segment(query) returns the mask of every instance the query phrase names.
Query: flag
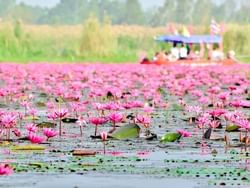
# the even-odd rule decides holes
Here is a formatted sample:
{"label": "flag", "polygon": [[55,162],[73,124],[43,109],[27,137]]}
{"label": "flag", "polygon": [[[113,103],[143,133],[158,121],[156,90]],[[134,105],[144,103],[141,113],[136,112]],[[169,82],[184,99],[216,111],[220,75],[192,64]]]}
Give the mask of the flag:
{"label": "flag", "polygon": [[182,35],[186,37],[190,37],[191,36],[189,30],[184,26],[183,25],[182,34]]}
{"label": "flag", "polygon": [[217,35],[221,33],[221,27],[213,18],[211,21],[210,27],[210,31],[211,35]]}
{"label": "flag", "polygon": [[170,22],[167,26],[168,32],[174,35],[179,35],[179,33],[176,27],[175,28],[175,24],[171,23]]}

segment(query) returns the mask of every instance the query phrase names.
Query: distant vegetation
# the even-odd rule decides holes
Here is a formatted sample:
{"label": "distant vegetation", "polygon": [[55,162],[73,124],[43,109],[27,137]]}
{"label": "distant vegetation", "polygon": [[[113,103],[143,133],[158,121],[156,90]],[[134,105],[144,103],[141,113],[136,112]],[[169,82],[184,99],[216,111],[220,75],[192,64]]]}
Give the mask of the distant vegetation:
{"label": "distant vegetation", "polygon": [[38,7],[34,7],[24,4],[16,4],[15,0],[0,0],[0,17],[5,20],[14,19],[21,19],[23,22],[31,24],[61,24],[65,25],[72,24],[81,24],[88,18],[90,14],[95,14],[101,22],[105,16],[105,15],[110,17],[113,24],[118,25],[122,24],[135,25],[163,26],[170,22],[174,22],[184,24],[192,24],[196,25],[203,24],[209,24],[212,18],[215,18],[218,22],[235,23],[250,23],[250,13],[249,15],[250,4],[250,0],[165,0],[165,3],[161,6],[157,8],[152,8],[148,10],[144,10],[138,0],[61,0],[60,3],[51,9]]}
{"label": "distant vegetation", "polygon": [[164,50],[168,50],[170,46],[168,44],[156,43],[153,38],[157,35],[164,34],[168,32],[166,24],[172,22],[178,23],[180,27],[184,23],[186,26],[193,25],[193,32],[199,34],[208,34],[210,21],[213,17],[219,22],[225,22],[226,33],[224,35],[224,51],[234,49],[238,55],[246,54],[250,54],[250,23],[250,14],[248,13],[250,6],[249,0],[227,0],[220,4],[216,3],[212,0],[165,0],[164,5],[156,9],[144,10],[138,0],[63,0],[57,5],[51,9],[38,7],[34,7],[23,4],[17,5],[14,0],[0,0],[0,61],[21,61],[25,62],[30,61],[74,61],[128,62],[135,62],[141,54],[147,53],[151,58],[156,51]]}
{"label": "distant vegetation", "polygon": [[[162,43],[158,43],[154,41],[154,36],[166,33],[166,27],[157,27],[155,28],[143,26],[112,26],[108,18],[103,22],[99,22],[97,18],[92,16],[82,25],[53,26],[45,25],[28,25],[24,24],[20,21],[10,22],[3,22],[0,25],[0,61],[21,61],[25,62],[36,61],[69,61],[73,62],[77,61],[110,62],[133,62],[137,61],[140,55],[146,52],[151,58],[156,51],[164,50],[165,51],[169,49],[169,45]],[[232,49],[234,49],[238,55],[245,54],[250,54],[250,35],[248,34],[250,31],[250,25],[240,25],[232,24],[227,26],[226,24],[227,30],[224,36],[224,47],[225,51]],[[210,26],[198,26],[193,28],[194,32],[198,34],[206,33]]]}

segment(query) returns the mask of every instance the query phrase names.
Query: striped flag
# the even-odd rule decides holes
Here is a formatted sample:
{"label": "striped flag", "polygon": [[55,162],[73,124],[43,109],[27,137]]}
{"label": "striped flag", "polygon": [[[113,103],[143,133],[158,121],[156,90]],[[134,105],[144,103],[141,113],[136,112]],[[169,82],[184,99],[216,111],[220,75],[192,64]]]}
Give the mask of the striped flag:
{"label": "striped flag", "polygon": [[213,18],[211,21],[210,27],[210,31],[211,35],[217,35],[221,33],[221,27]]}

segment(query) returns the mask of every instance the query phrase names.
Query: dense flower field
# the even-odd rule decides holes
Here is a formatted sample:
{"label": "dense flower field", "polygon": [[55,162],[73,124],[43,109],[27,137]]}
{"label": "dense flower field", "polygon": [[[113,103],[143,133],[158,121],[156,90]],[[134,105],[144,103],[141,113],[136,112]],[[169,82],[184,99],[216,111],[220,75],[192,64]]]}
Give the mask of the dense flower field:
{"label": "dense flower field", "polygon": [[[169,147],[175,152],[176,148],[185,147],[190,155],[187,159],[192,157],[191,153],[194,145],[200,156],[224,153],[224,149],[247,153],[250,142],[248,133],[250,129],[250,116],[248,108],[250,108],[250,65],[192,67],[184,66],[156,66],[127,64],[123,65],[75,64],[42,64],[36,63],[27,65],[13,64],[0,64],[0,150],[1,154],[0,169],[0,175],[8,175],[28,172],[32,173],[39,172],[63,172],[55,165],[56,170],[36,169],[28,167],[31,163],[35,166],[42,161],[48,164],[54,164],[56,154],[71,157],[75,155],[84,156],[91,154],[99,158],[110,156],[116,158],[127,156],[128,162],[133,161],[128,154],[134,153],[135,157],[144,158],[155,152],[165,151]],[[239,161],[234,170],[243,170],[242,174],[247,175],[249,169],[248,161],[242,165]],[[30,160],[22,160],[18,158],[17,150],[21,152],[25,150],[30,150]],[[44,159],[40,160],[33,151],[42,150]],[[81,172],[84,168],[76,168],[72,167],[70,172]],[[160,174],[166,174],[171,172],[156,171]],[[103,167],[99,171],[109,171]],[[161,170],[166,166],[159,165]],[[128,139],[133,144],[128,144]],[[139,173],[145,172],[142,169]],[[172,174],[168,176],[177,176]]]}

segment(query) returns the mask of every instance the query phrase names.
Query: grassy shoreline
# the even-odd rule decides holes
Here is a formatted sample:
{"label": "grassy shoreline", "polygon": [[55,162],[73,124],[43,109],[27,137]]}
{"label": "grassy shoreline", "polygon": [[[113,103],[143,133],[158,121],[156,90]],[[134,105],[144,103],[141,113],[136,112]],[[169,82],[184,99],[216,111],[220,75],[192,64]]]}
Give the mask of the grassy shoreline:
{"label": "grassy shoreline", "polygon": [[[93,19],[83,25],[65,26],[33,25],[17,24],[9,22],[8,23],[0,22],[0,62],[18,62],[22,63],[33,62],[84,62],[121,63],[132,62],[136,63],[143,54],[153,58],[154,53],[158,51],[166,51],[170,48],[169,44],[158,43],[154,41],[154,36],[165,34],[167,29],[164,27],[153,28],[140,26],[117,26],[104,23],[99,23]],[[224,48],[225,52],[232,49],[235,50],[240,61],[250,62],[250,58],[241,56],[250,54],[250,37],[248,34],[250,31],[250,25],[238,25],[228,24],[226,32],[224,36]],[[207,33],[207,27],[202,26],[194,27],[194,33],[201,34]]]}

